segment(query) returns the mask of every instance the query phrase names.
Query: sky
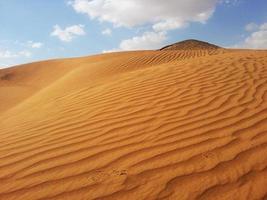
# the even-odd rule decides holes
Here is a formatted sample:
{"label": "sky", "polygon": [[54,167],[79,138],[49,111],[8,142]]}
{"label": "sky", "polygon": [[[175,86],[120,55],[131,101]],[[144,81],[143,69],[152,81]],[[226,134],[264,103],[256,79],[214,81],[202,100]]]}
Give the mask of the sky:
{"label": "sky", "polygon": [[199,39],[225,47],[238,48],[267,49],[267,0],[261,0],[139,0],[0,0],[0,68],[47,59],[84,56],[117,51],[156,49],[186,39]]}

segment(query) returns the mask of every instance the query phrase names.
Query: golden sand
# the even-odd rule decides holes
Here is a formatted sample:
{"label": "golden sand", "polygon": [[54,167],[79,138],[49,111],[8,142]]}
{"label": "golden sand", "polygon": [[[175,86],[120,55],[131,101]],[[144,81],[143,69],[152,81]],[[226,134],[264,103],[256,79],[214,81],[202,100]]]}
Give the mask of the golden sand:
{"label": "golden sand", "polygon": [[191,50],[145,51],[114,53],[81,58],[57,60],[34,63],[0,70],[0,200],[62,199],[66,200],[93,199],[137,200],[172,199],[177,200],[188,199],[263,199],[267,196],[267,51],[212,49]]}

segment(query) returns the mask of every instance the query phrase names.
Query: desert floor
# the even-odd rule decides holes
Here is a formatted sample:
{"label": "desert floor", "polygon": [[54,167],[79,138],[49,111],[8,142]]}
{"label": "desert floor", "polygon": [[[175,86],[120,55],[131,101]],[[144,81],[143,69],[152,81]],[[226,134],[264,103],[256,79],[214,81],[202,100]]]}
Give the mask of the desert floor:
{"label": "desert floor", "polygon": [[267,199],[267,51],[237,50],[217,49],[219,50],[189,50],[143,51],[113,53],[80,58],[45,61],[0,70],[0,200],[24,200],[59,199],[70,200],[113,199],[117,200],[194,199]]}

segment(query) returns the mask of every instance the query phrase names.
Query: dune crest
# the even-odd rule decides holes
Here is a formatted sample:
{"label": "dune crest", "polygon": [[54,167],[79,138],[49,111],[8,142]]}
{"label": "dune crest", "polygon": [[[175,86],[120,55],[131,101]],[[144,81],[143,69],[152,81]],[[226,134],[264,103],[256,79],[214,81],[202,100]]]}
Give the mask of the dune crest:
{"label": "dune crest", "polygon": [[215,50],[220,49],[222,48],[216,45],[212,44],[211,44],[207,42],[191,39],[183,41],[170,45],[169,45],[160,49],[161,51],[172,50]]}
{"label": "dune crest", "polygon": [[175,44],[158,51],[142,51],[113,53],[80,58],[46,61],[0,70],[0,200],[19,199],[27,200],[36,199],[143,199],[263,199],[267,197],[267,51],[239,50],[231,50],[204,43],[190,43]]}

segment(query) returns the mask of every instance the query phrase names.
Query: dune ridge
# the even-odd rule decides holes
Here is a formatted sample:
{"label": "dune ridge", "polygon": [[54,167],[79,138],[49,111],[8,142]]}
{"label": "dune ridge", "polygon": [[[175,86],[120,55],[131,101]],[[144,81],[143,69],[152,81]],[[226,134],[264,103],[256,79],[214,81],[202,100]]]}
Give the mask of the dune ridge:
{"label": "dune ridge", "polygon": [[193,50],[190,46],[189,49],[158,51],[142,51],[113,53],[80,58],[46,61],[0,70],[0,200],[14,199],[155,199],[267,199],[267,51],[245,50],[233,50],[218,48]]}
{"label": "dune ridge", "polygon": [[204,51],[211,50],[216,50],[221,49],[223,48],[216,45],[206,42],[193,39],[188,39],[190,40],[186,40],[179,42],[166,46],[160,49],[161,51],[176,50],[206,50]]}

